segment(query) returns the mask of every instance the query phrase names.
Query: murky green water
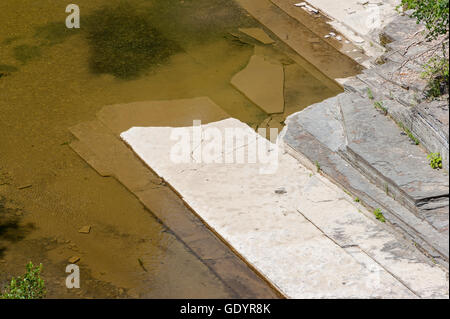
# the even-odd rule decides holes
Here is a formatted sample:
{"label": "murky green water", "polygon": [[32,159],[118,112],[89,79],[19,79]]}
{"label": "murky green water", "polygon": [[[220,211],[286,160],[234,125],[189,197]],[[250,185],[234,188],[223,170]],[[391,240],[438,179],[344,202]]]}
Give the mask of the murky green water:
{"label": "murky green water", "polygon": [[[77,0],[81,13],[81,30],[64,28],[66,2],[50,0],[1,0],[0,5],[0,151],[0,173],[8,176],[7,182],[0,186],[0,194],[24,212],[22,224],[34,224],[34,230],[23,240],[9,245],[0,257],[8,263],[0,263],[1,273],[20,271],[28,258],[42,258],[53,268],[64,263],[69,254],[82,254],[93,283],[103,282],[106,288],[85,291],[87,297],[118,295],[117,288],[131,289],[130,296],[175,297],[201,296],[218,297],[228,296],[226,288],[172,236],[163,232],[163,228],[116,180],[101,178],[66,145],[73,139],[68,128],[81,122],[91,120],[103,106],[138,101],[175,99],[208,96],[230,115],[254,126],[258,125],[269,116],[230,85],[230,78],[246,66],[254,51],[252,42],[243,42],[230,35],[240,27],[259,26],[250,16],[230,0]],[[338,93],[322,83],[299,66],[298,91],[293,94],[296,102],[287,109],[288,114]],[[95,241],[77,238],[77,227],[84,224],[94,224],[104,231],[96,235]],[[154,270],[145,274],[135,260],[144,256],[157,259]],[[39,247],[46,240],[75,243],[78,251],[58,246]],[[281,51],[269,48],[269,53],[282,62],[292,63]],[[188,269],[196,275],[188,279],[181,269]],[[53,288],[65,297],[68,292],[59,290],[56,278]],[[29,183],[32,187],[25,189],[18,188]]]}

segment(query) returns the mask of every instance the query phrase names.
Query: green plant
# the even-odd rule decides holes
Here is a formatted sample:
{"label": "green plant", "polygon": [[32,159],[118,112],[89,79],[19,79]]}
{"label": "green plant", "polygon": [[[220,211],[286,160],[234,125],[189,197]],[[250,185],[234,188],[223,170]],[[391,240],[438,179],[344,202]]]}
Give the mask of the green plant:
{"label": "green plant", "polygon": [[[405,10],[413,9],[412,17],[416,18],[418,23],[424,22],[428,32],[426,36],[428,40],[434,40],[443,35],[447,35],[446,39],[448,40],[449,24],[449,0],[402,0],[401,4]],[[444,40],[442,47],[443,56],[432,58],[426,63],[422,77],[428,80],[426,91],[426,96],[430,98],[436,98],[448,92],[449,88],[449,72],[448,49]]]}
{"label": "green plant", "polygon": [[424,22],[428,31],[427,38],[431,40],[436,38],[440,35],[448,33],[449,29],[449,0],[402,0],[401,5],[406,9],[413,9],[412,17],[416,18],[418,23]]}
{"label": "green plant", "polygon": [[38,266],[33,266],[32,262],[29,262],[26,266],[26,273],[22,276],[16,278],[12,278],[10,283],[6,288],[5,286],[5,290],[1,296],[0,295],[1,299],[41,299],[45,297],[46,293],[45,285],[43,279],[41,279],[40,274],[42,270],[42,263]]}
{"label": "green plant", "polygon": [[369,98],[371,100],[375,99],[374,98],[373,94],[370,88],[367,88],[368,99]]}
{"label": "green plant", "polygon": [[398,122],[397,124],[408,136],[417,146],[418,144],[419,146],[420,142],[412,133],[402,122]]}
{"label": "green plant", "polygon": [[377,208],[373,213],[375,215],[376,219],[384,223],[385,222],[386,222],[385,218],[382,212],[381,213],[381,209]]}
{"label": "green plant", "polygon": [[319,172],[321,171],[321,167],[318,161],[315,161],[315,165],[318,173]]}
{"label": "green plant", "polygon": [[438,97],[449,91],[449,60],[445,57],[432,57],[424,66],[424,70],[421,74],[422,78],[426,79],[428,83],[426,95],[429,97]]}
{"label": "green plant", "polygon": [[427,158],[430,162],[430,166],[434,169],[441,169],[442,167],[442,158],[440,154],[441,153],[430,153],[427,157]]}
{"label": "green plant", "polygon": [[360,199],[357,197],[353,200],[358,203],[360,202]]}
{"label": "green plant", "polygon": [[387,108],[383,106],[382,102],[378,101],[377,101],[375,102],[374,103],[374,107],[379,110],[383,112],[384,115],[387,115],[388,113],[388,112]]}

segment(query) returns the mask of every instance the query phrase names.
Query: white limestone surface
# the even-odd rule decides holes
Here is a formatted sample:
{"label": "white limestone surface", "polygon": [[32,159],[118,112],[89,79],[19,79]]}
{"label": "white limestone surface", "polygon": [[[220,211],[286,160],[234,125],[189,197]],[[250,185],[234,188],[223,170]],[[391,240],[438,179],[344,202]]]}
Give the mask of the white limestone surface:
{"label": "white limestone surface", "polygon": [[[448,297],[448,281],[444,270],[426,261],[413,249],[401,242],[381,223],[360,212],[363,208],[355,203],[340,189],[321,176],[307,169],[278,145],[268,143],[243,123],[234,118],[202,125],[201,140],[194,142],[194,135],[199,133],[199,127],[176,128],[166,127],[134,127],[122,133],[121,137],[145,163],[172,186],[203,221],[262,275],[289,298],[387,298]],[[270,149],[261,149],[261,155],[275,154],[279,150],[276,169],[266,171],[268,163],[223,163],[226,156],[242,150],[247,156],[255,149],[269,144]],[[241,129],[255,138],[249,142],[242,138],[234,145],[223,143],[221,147],[211,147],[211,141],[225,135],[231,129]],[[180,164],[173,150],[188,151],[190,160]],[[210,162],[199,162],[202,154],[209,154]],[[183,139],[193,146],[182,144]]]}
{"label": "white limestone surface", "polygon": [[400,4],[400,0],[338,0],[307,0],[309,4],[318,9],[334,20],[330,23],[333,27],[355,43],[363,47],[368,55],[375,56],[380,54],[380,48],[376,48],[373,44],[378,43],[377,32],[393,20],[398,13],[395,8]]}

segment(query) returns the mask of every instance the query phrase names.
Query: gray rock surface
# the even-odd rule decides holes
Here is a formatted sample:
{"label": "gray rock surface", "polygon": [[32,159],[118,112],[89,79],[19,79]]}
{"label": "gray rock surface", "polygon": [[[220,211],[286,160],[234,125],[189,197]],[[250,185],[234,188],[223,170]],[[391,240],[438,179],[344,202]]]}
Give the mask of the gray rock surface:
{"label": "gray rock surface", "polygon": [[[283,140],[293,151],[293,155],[300,154],[312,163],[317,163],[324,174],[352,194],[372,210],[380,207],[388,222],[417,245],[428,255],[446,266],[448,259],[448,202],[435,200],[432,196],[448,190],[448,184],[443,176],[429,167],[423,160],[427,155],[417,146],[412,144],[397,126],[387,117],[381,114],[372,106],[370,101],[351,93],[344,93],[336,97],[314,105],[290,117],[287,121],[287,128]],[[412,191],[416,195],[423,191],[424,207],[419,201],[417,206],[404,205],[410,194],[404,191]],[[411,171],[423,173],[409,175],[412,166],[399,168],[389,165],[390,161],[403,163],[405,157],[409,160],[409,165],[418,165]],[[429,180],[432,187],[420,187],[428,184],[415,183],[416,180]],[[411,182],[416,187],[401,189],[407,181]],[[360,112],[348,114],[352,108],[361,108]],[[392,196],[395,188],[400,195]],[[376,139],[381,143],[376,145],[371,143]],[[350,150],[349,144],[360,153]],[[389,186],[387,194],[385,187],[386,182]],[[396,176],[397,184],[391,179]],[[383,155],[390,152],[389,158]],[[383,129],[376,130],[379,126]]]}
{"label": "gray rock surface", "polygon": [[418,147],[411,140],[394,122],[380,112],[373,106],[373,102],[356,94],[340,94],[340,101],[348,143],[346,152],[347,158],[352,164],[364,171],[366,175],[380,187],[386,187],[389,194],[396,197],[406,205],[413,209],[418,203],[434,198],[448,197],[448,191],[449,187],[447,177],[439,171],[432,169],[429,165],[425,153]]}

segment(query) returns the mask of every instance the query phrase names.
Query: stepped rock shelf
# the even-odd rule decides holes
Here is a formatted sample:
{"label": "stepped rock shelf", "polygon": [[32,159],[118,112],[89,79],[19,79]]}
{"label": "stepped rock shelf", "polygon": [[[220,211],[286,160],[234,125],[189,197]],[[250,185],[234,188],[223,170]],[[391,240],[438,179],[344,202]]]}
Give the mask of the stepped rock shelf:
{"label": "stepped rock shelf", "polygon": [[[423,28],[408,16],[389,17],[391,22],[374,34],[379,34],[379,40],[384,39],[387,50],[379,60],[384,63],[365,70],[361,74],[345,79],[343,83],[346,92],[336,97],[314,105],[290,118],[285,141],[305,158],[319,162],[323,171],[327,176],[359,198],[371,209],[381,208],[386,212],[387,220],[435,261],[448,268],[449,240],[449,196],[448,173],[442,170],[436,172],[430,168],[427,158],[427,153],[439,151],[443,158],[444,166],[448,172],[448,105],[446,101],[427,101],[419,97],[426,84],[420,77],[421,64],[409,58],[431,49],[433,43],[415,41],[413,35],[418,35]],[[413,142],[407,135],[408,131],[417,139]],[[376,111],[376,105],[380,106],[381,110]],[[415,145],[418,140],[421,146]]]}
{"label": "stepped rock shelf", "polygon": [[[239,0],[242,6],[295,50],[300,50],[300,44],[282,32],[298,22],[309,28],[321,40],[314,40],[332,46],[350,58],[369,67],[357,75],[343,78],[336,76],[322,60],[308,58],[318,69],[343,84],[346,92],[339,96],[310,107],[287,120],[287,133],[284,139],[296,157],[320,165],[327,176],[357,197],[364,200],[364,204],[371,209],[383,209],[390,222],[417,246],[435,261],[448,268],[449,234],[448,137],[449,126],[447,101],[427,101],[419,96],[427,84],[420,78],[421,62],[411,58],[429,50],[436,44],[414,39],[424,28],[407,15],[398,15],[395,10],[396,2],[360,3],[350,0],[335,2],[324,0],[312,0],[307,2],[319,12],[310,14],[290,0],[253,1],[249,0]],[[326,27],[319,27],[324,16],[331,18],[325,22],[334,27],[370,57],[354,56],[355,50],[345,48],[345,44],[324,36]],[[428,164],[427,153],[440,152],[446,171],[432,171]],[[416,146],[406,137],[408,132],[422,145]],[[375,110],[376,102],[388,116],[384,116]],[[275,26],[274,21],[286,21]]]}

